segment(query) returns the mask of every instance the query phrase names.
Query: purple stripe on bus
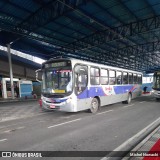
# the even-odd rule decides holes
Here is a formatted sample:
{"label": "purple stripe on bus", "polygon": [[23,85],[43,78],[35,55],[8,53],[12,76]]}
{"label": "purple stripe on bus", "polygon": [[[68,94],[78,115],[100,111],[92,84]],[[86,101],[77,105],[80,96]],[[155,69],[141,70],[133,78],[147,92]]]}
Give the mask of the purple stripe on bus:
{"label": "purple stripe on bus", "polygon": [[81,93],[77,96],[79,98],[77,99],[81,99],[88,98],[98,96],[107,96],[112,95],[123,94],[129,92],[134,92],[138,89],[138,85],[125,85],[127,86],[122,85],[124,86],[104,86],[90,87],[88,91],[88,88],[87,88]]}

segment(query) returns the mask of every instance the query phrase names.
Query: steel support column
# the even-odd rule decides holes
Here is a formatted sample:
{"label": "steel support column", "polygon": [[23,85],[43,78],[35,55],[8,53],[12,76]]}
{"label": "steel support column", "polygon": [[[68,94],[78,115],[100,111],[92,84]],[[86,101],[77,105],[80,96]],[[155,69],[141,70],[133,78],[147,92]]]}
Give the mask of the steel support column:
{"label": "steel support column", "polygon": [[7,49],[8,55],[9,65],[10,75],[10,79],[11,91],[12,99],[14,99],[15,98],[14,93],[14,88],[13,77],[12,64],[11,55],[10,48],[10,44],[7,44]]}

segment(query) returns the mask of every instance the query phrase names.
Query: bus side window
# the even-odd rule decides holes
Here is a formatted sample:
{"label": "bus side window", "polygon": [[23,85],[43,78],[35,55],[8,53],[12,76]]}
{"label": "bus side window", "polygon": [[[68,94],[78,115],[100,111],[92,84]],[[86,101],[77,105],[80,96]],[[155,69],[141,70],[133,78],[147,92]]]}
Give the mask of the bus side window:
{"label": "bus side window", "polygon": [[93,85],[99,85],[100,83],[100,69],[98,68],[91,67],[90,70],[90,84]]}
{"label": "bus side window", "polygon": [[109,70],[109,84],[111,85],[115,85],[116,81],[115,71],[113,70]]}
{"label": "bus side window", "polygon": [[133,74],[133,84],[137,84],[137,74]]}
{"label": "bus side window", "polygon": [[138,84],[142,84],[142,75],[138,74]]}
{"label": "bus side window", "polygon": [[123,72],[123,84],[128,84],[128,73],[127,72]]}
{"label": "bus side window", "polygon": [[108,70],[106,69],[101,69],[101,75],[100,80],[102,85],[107,85],[108,83]]}
{"label": "bus side window", "polygon": [[133,84],[133,74],[131,73],[129,73],[129,84]]}
{"label": "bus side window", "polygon": [[116,73],[116,83],[118,84],[122,84],[122,72],[118,71]]}

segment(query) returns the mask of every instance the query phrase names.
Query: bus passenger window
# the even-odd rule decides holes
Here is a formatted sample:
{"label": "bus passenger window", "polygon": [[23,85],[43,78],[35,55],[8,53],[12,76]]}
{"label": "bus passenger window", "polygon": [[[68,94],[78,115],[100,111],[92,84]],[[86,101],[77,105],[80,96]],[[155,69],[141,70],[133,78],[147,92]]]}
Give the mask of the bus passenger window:
{"label": "bus passenger window", "polygon": [[128,73],[127,72],[123,72],[123,84],[128,84]]}
{"label": "bus passenger window", "polygon": [[138,84],[142,84],[142,75],[138,74]]}
{"label": "bus passenger window", "polygon": [[133,84],[133,74],[131,73],[129,73],[129,84]]}
{"label": "bus passenger window", "polygon": [[154,73],[153,78],[153,88],[154,90],[158,90],[160,87],[160,72],[158,71]]}
{"label": "bus passenger window", "polygon": [[137,84],[137,74],[133,74],[133,84]]}
{"label": "bus passenger window", "polygon": [[95,68],[91,67],[90,72],[90,81],[91,85],[99,85],[100,81],[100,75],[99,68]]}
{"label": "bus passenger window", "polygon": [[122,84],[122,72],[118,71],[116,73],[116,83],[118,84]]}
{"label": "bus passenger window", "polygon": [[111,70],[109,70],[109,84],[111,85],[115,85],[116,83],[116,77],[115,79],[116,75],[115,77],[115,71]]}
{"label": "bus passenger window", "polygon": [[108,70],[104,69],[101,69],[101,80],[100,78],[101,82],[102,85],[107,85],[108,83]]}

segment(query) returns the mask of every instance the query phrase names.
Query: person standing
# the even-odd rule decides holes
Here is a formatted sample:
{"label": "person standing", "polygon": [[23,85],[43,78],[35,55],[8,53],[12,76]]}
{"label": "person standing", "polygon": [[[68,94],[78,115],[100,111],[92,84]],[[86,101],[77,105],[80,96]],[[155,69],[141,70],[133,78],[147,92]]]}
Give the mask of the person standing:
{"label": "person standing", "polygon": [[143,88],[144,92],[145,94],[148,87],[146,86]]}
{"label": "person standing", "polygon": [[0,98],[2,98],[2,83],[0,81]]}
{"label": "person standing", "polygon": [[15,91],[18,99],[19,95],[19,88],[16,84]]}

